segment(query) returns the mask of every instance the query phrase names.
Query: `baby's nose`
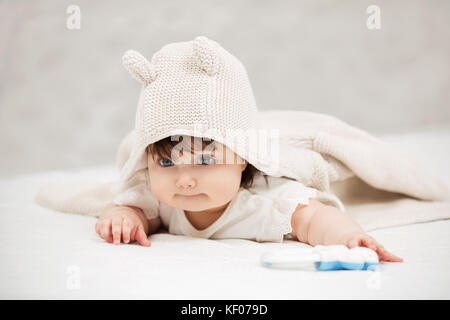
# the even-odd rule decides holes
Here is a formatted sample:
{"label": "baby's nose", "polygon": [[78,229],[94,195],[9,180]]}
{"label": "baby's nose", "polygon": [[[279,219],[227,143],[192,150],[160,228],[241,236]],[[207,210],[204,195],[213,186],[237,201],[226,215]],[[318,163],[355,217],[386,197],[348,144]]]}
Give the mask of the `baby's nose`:
{"label": "baby's nose", "polygon": [[191,189],[195,187],[196,185],[196,181],[192,176],[186,175],[182,175],[177,179],[176,184],[177,188],[182,189]]}

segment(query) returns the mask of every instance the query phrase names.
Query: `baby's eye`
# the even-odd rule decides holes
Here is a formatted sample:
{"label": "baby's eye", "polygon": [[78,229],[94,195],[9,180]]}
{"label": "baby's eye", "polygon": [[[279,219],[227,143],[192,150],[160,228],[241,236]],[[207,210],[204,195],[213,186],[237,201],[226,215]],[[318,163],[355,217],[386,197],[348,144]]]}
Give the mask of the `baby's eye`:
{"label": "baby's eye", "polygon": [[168,159],[161,159],[160,158],[159,163],[162,167],[166,167],[171,166],[170,164],[174,165],[173,164],[172,161]]}
{"label": "baby's eye", "polygon": [[216,160],[212,157],[208,155],[203,155],[198,159],[200,160],[198,164],[203,165],[209,165],[214,163],[215,161]]}

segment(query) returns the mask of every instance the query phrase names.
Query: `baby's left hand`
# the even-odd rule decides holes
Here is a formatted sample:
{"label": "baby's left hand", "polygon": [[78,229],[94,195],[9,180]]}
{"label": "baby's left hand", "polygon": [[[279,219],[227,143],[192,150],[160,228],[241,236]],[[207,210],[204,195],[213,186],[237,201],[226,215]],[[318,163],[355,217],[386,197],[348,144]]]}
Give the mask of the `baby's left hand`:
{"label": "baby's left hand", "polygon": [[380,244],[373,238],[369,235],[363,232],[354,232],[346,234],[341,240],[341,243],[345,245],[349,248],[358,247],[356,246],[366,247],[371,249],[375,251],[378,255],[379,261],[396,262],[403,262],[403,259],[389,252]]}

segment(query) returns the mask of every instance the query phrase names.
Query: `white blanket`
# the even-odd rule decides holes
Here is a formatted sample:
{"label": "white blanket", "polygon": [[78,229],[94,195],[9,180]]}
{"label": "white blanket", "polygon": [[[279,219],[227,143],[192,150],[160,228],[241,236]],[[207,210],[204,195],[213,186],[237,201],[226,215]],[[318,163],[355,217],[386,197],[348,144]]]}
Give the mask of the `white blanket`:
{"label": "white blanket", "polygon": [[[349,125],[332,116],[310,112],[294,111],[267,111],[259,113],[262,127],[269,129],[280,129],[280,161],[283,165],[275,175],[293,178],[309,186],[336,194],[344,204],[347,212],[355,218],[366,231],[386,227],[441,219],[450,217],[450,207],[448,186],[430,171],[429,166],[418,163],[416,158],[400,147],[396,147],[362,130]],[[37,202],[45,207],[61,211],[97,216],[103,207],[113,199],[114,195],[110,188],[117,179],[100,183],[93,175],[89,181],[81,179],[73,183],[52,184],[41,189],[36,198]],[[133,138],[132,132],[122,142],[117,155],[119,169],[124,166],[130,151],[130,145]],[[442,144],[436,148],[446,148]]]}
{"label": "white blanket", "polygon": [[[450,219],[381,229],[368,232],[388,249],[404,259],[404,263],[382,263],[378,271],[348,271],[314,272],[266,269],[258,262],[263,252],[295,246],[304,247],[302,243],[291,241],[280,243],[259,243],[247,240],[211,240],[172,235],[162,231],[149,237],[152,247],[144,247],[133,244],[112,245],[101,239],[94,231],[96,218],[72,214],[64,214],[40,207],[32,201],[38,190],[47,184],[83,181],[107,182],[116,179],[118,175],[116,168],[112,166],[30,174],[7,180],[0,180],[0,299],[7,299],[203,299],[450,299],[450,232]],[[450,185],[450,150],[442,147],[450,145],[450,129],[446,132],[413,133],[383,137],[387,141],[409,152],[424,165]],[[423,215],[434,214],[432,210],[424,210]],[[395,213],[390,217],[401,220]]]}

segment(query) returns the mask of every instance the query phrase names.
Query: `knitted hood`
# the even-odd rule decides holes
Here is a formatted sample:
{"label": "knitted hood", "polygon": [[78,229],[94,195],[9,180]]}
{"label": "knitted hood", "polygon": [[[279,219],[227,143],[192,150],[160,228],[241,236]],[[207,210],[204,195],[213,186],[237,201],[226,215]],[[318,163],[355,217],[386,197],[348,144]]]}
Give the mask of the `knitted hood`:
{"label": "knitted hood", "polygon": [[133,141],[129,157],[121,171],[121,181],[129,180],[137,171],[147,167],[146,146],[172,135],[186,135],[213,139],[223,144],[260,170],[269,174],[275,170],[270,167],[277,163],[266,155],[258,157],[257,142],[261,142],[258,121],[258,110],[246,69],[240,61],[214,41],[200,35],[191,41],[166,44],[148,60],[141,54],[133,50],[128,50],[123,57],[123,64],[130,74],[142,84],[136,115]]}

